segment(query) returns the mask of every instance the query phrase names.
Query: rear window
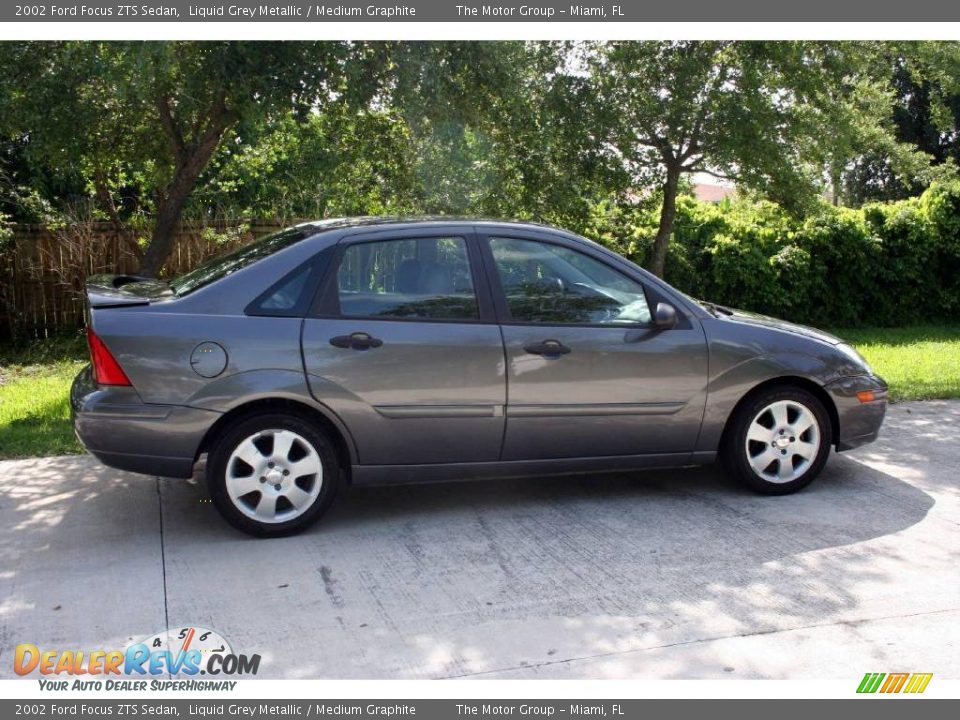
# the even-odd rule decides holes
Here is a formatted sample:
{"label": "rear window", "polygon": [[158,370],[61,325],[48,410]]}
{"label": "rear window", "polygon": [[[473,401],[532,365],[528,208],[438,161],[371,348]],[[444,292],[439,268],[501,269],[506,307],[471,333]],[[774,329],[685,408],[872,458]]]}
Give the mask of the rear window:
{"label": "rear window", "polygon": [[224,255],[213,259],[170,281],[170,287],[177,296],[182,296],[225,277],[256,262],[296,243],[307,235],[301,228],[290,228],[262,238]]}

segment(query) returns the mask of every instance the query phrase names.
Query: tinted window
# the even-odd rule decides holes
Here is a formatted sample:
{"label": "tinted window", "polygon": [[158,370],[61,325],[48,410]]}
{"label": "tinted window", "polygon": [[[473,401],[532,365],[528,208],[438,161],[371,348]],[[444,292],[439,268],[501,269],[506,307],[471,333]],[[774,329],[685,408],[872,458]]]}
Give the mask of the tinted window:
{"label": "tinted window", "polygon": [[259,305],[260,309],[268,311],[280,311],[291,310],[296,307],[300,299],[311,271],[311,267],[307,265],[298,270],[280,285],[271,291]]}
{"label": "tinted window", "polygon": [[509,238],[490,238],[491,247],[512,320],[557,324],[646,324],[651,322],[651,315],[643,288],[640,284],[605,264],[583,253],[553,244]]}
{"label": "tinted window", "polygon": [[392,318],[477,319],[479,315],[464,239],[459,237],[397,240],[356,244],[348,247],[344,253],[337,275],[337,282],[340,313],[345,316]]}
{"label": "tinted window", "polygon": [[306,236],[302,229],[292,228],[262,238],[231,252],[202,264],[193,270],[172,280],[170,286],[176,295],[182,296],[211,283],[252,264],[301,240]]}

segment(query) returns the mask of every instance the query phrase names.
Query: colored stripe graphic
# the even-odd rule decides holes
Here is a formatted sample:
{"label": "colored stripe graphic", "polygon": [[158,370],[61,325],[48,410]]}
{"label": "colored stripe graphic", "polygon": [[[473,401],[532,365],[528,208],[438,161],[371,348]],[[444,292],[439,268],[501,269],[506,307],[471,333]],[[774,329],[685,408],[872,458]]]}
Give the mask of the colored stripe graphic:
{"label": "colored stripe graphic", "polygon": [[879,692],[885,694],[907,693],[914,694],[923,693],[933,676],[933,673],[866,673],[857,688],[857,693],[868,694]]}
{"label": "colored stripe graphic", "polygon": [[880,690],[881,693],[899,693],[910,674],[908,673],[890,673]]}
{"label": "colored stripe graphic", "polygon": [[876,692],[885,676],[885,673],[866,673],[857,690],[857,693],[872,693]]}
{"label": "colored stripe graphic", "polygon": [[923,693],[930,681],[933,675],[932,673],[914,673],[904,690],[905,693]]}

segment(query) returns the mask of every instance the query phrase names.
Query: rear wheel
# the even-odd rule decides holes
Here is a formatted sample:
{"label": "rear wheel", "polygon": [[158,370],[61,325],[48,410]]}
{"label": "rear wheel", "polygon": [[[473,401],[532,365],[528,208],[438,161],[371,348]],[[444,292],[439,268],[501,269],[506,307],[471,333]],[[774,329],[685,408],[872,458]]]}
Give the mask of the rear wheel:
{"label": "rear wheel", "polygon": [[291,414],[271,413],[241,419],[228,428],[219,438],[211,452],[208,467],[208,485],[212,500],[225,519],[238,529],[256,536],[281,536],[298,532],[319,519],[332,502],[336,493],[339,468],[334,447],[321,431],[305,419]]}
{"label": "rear wheel", "polygon": [[725,437],[721,455],[728,471],[751,489],[764,494],[786,494],[800,490],[814,480],[823,468],[829,454],[831,435],[831,426],[828,414],[821,401],[808,391],[794,387],[782,387],[759,393],[739,408]]}

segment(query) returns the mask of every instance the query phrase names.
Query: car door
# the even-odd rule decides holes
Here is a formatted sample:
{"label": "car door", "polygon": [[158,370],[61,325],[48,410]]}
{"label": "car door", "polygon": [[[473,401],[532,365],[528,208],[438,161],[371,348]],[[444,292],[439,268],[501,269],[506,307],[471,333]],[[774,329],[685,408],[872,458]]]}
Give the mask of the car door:
{"label": "car door", "polygon": [[304,320],[302,350],[311,393],[340,416],[353,436],[361,465],[419,464],[497,460],[502,443],[505,367],[501,334],[494,318],[489,290],[479,271],[475,235],[459,226],[354,235],[341,241],[310,316]]}
{"label": "car door", "polygon": [[514,460],[688,453],[694,450],[704,410],[708,367],[705,337],[699,322],[678,306],[678,323],[670,329],[655,329],[651,316],[658,301],[667,299],[653,283],[645,284],[615,265],[605,254],[583,243],[547,234],[493,231],[482,234],[481,246],[489,274],[504,339],[507,367],[507,415],[503,460]]}

